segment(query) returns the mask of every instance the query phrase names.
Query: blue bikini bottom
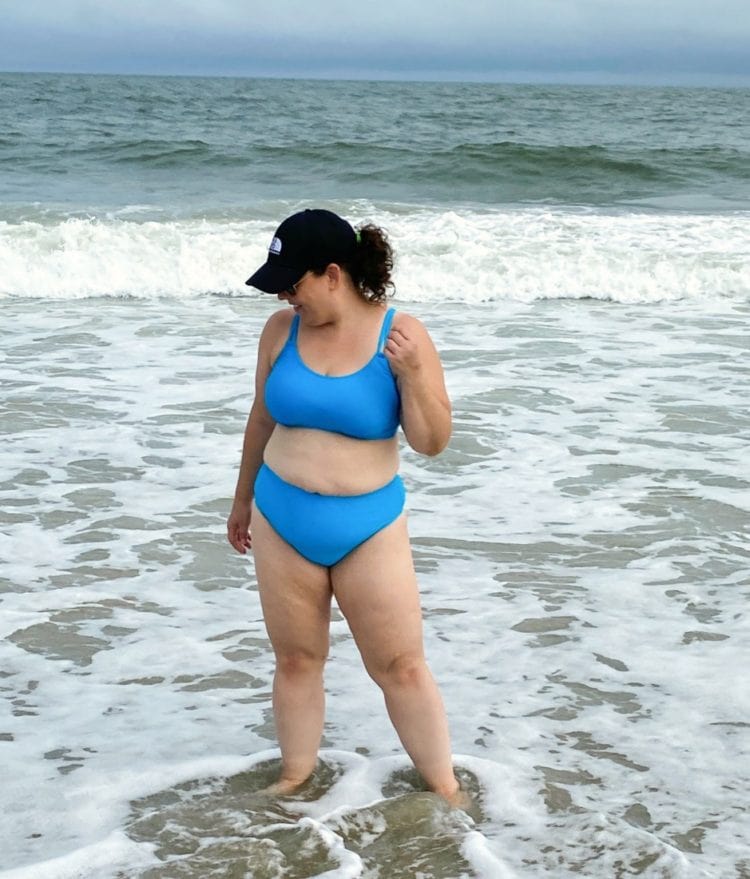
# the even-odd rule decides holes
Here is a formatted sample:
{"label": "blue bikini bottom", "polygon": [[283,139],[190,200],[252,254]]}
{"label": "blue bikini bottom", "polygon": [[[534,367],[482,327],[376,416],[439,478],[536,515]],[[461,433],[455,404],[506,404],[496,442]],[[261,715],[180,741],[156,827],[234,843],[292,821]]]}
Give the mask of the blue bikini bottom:
{"label": "blue bikini bottom", "polygon": [[401,478],[397,475],[389,483],[369,493],[349,496],[312,493],[285,481],[264,464],[258,472],[254,487],[254,498],[257,507],[278,534],[300,554],[313,563],[328,567],[335,565],[353,550],[397,518],[404,508],[405,490]]}

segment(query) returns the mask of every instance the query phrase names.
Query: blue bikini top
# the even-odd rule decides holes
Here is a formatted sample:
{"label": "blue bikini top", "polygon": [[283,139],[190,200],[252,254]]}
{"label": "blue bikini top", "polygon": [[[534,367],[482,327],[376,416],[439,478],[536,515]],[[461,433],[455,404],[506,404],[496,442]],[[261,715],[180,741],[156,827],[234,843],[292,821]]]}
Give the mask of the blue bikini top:
{"label": "blue bikini top", "polygon": [[269,413],[276,422],[288,427],[312,428],[333,432],[360,439],[370,440],[391,438],[396,432],[399,424],[400,397],[396,381],[383,349],[396,310],[392,308],[385,314],[375,354],[359,371],[341,376],[326,376],[311,369],[302,361],[297,348],[299,316],[294,316],[286,343],[276,360],[265,383],[265,402]]}

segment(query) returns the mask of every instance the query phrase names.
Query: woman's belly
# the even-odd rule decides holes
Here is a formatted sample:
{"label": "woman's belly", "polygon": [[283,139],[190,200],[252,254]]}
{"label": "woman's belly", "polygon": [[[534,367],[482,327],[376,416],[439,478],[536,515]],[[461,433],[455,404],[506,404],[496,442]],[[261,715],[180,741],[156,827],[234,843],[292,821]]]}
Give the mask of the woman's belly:
{"label": "woman's belly", "polygon": [[362,494],[379,488],[392,480],[398,471],[399,464],[397,439],[373,440],[360,440],[325,431],[303,428],[288,428],[277,424],[265,448],[264,460],[268,467],[284,480],[305,490],[322,494],[351,495]]}

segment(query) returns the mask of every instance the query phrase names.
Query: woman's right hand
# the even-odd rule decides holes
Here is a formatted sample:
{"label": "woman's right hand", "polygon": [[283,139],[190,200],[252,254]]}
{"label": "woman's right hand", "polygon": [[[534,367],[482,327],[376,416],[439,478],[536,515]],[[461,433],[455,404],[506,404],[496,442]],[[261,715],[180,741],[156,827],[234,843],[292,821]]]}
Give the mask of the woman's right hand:
{"label": "woman's right hand", "polygon": [[251,546],[250,526],[252,501],[242,502],[235,501],[227,521],[227,538],[230,543],[238,553],[245,554]]}

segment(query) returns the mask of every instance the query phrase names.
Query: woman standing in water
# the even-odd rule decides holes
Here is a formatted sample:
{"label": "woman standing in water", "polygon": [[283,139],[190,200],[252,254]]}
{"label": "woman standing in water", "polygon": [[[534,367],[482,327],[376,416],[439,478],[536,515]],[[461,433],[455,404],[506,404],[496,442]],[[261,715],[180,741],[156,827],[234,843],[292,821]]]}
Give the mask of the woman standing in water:
{"label": "woman standing in water", "polygon": [[433,456],[445,449],[451,435],[451,410],[439,357],[427,331],[417,319],[385,306],[386,291],[391,285],[392,251],[382,229],[368,224],[356,232],[347,221],[327,210],[306,210],[284,219],[272,239],[267,260],[247,283],[292,305],[271,315],[260,337],[254,400],[247,423],[237,489],[228,524],[228,540],[240,554],[252,546],[264,617],[276,659],[272,704],[282,756],[281,775],[273,790],[288,794],[308,778],[315,767],[324,721],[323,667],[328,653],[331,600],[334,596],[351,629],[368,673],[383,690],[388,712],[403,745],[431,790],[456,803],[460,789],[453,771],[448,727],[442,700],[424,658],[420,602],[407,529],[396,434],[399,424],[414,451]]}

